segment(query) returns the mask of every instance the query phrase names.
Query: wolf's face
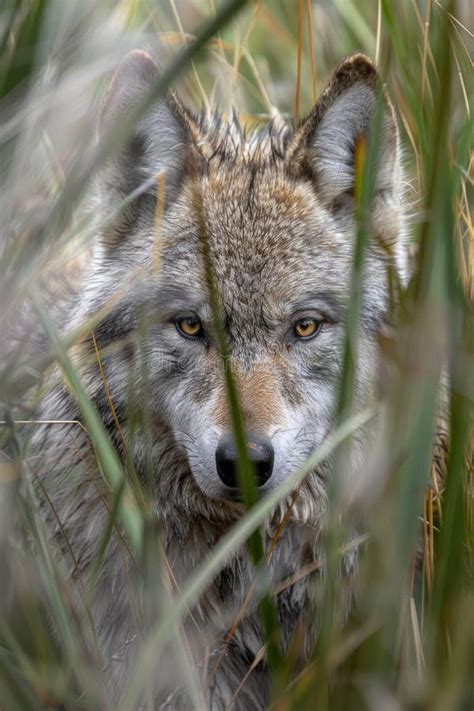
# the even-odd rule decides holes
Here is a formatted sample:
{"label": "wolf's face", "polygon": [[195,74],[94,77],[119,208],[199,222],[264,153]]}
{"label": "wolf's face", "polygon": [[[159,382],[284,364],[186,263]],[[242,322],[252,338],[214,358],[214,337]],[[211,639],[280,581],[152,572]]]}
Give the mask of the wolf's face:
{"label": "wolf's face", "polygon": [[[189,473],[206,498],[231,500],[238,497],[237,461],[225,384],[225,368],[231,369],[237,386],[250,455],[255,464],[258,487],[264,492],[280,484],[320,445],[333,424],[344,350],[344,336],[356,229],[353,199],[355,149],[360,140],[366,139],[376,101],[377,79],[373,66],[361,55],[344,61],[306,121],[297,129],[274,125],[247,139],[234,119],[227,125],[191,115],[174,96],[155,107],[139,126],[128,148],[105,172],[100,185],[101,200],[111,205],[155,174],[160,190],[147,190],[124,213],[119,222],[100,241],[86,290],[86,309],[99,305],[118,288],[127,292],[116,310],[98,332],[103,344],[136,328],[142,308],[146,314],[146,337],[129,352],[107,359],[107,376],[114,400],[125,400],[130,361],[147,361],[147,379],[141,393],[153,415],[186,453]],[[354,397],[359,406],[373,395],[377,365],[376,338],[389,308],[388,270],[403,276],[400,247],[401,215],[397,133],[390,105],[386,103],[372,211],[373,238],[368,247]],[[131,53],[115,76],[102,110],[102,130],[106,130],[153,82],[157,70],[147,54]],[[211,302],[209,274],[220,306],[219,322],[226,341],[227,357],[223,363]],[[313,485],[323,498],[325,474],[314,474]]]}

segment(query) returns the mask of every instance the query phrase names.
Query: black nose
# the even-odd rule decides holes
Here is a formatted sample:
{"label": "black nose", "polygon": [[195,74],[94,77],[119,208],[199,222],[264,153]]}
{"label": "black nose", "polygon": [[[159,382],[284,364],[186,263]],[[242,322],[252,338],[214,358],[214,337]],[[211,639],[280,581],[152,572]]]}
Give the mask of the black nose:
{"label": "black nose", "polygon": [[[251,437],[247,443],[248,453],[251,460],[254,464],[256,476],[256,483],[258,487],[263,486],[270,477],[273,469],[274,453],[272,445],[268,438],[258,437]],[[224,484],[229,487],[236,488],[239,486],[238,477],[238,454],[232,439],[228,438],[223,438],[219,444],[216,453],[216,463],[218,475]]]}

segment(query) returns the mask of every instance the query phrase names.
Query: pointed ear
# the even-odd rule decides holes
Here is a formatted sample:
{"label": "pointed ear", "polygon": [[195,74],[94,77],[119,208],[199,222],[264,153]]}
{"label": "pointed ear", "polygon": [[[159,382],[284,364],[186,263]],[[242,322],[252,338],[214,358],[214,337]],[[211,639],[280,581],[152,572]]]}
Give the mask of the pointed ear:
{"label": "pointed ear", "polygon": [[343,196],[353,192],[355,175],[354,164],[356,143],[360,138],[367,139],[378,98],[382,92],[384,107],[381,135],[378,144],[379,153],[376,170],[375,192],[397,192],[399,183],[398,133],[392,106],[385,95],[375,66],[365,55],[357,54],[345,59],[335,71],[329,83],[310,113],[297,130],[294,141],[293,159],[303,159],[313,176],[319,196],[327,206],[337,210],[339,203],[344,203]]}
{"label": "pointed ear", "polygon": [[[125,197],[148,181],[148,187],[138,200],[147,200],[150,210],[156,193],[156,183],[154,179],[158,174],[163,177],[167,198],[177,189],[184,166],[187,137],[180,104],[176,97],[169,95],[152,106],[131,132],[131,136],[122,150],[108,163],[99,180],[100,186],[106,193],[103,197],[112,208]],[[158,76],[158,69],[150,55],[143,51],[136,50],[129,53],[120,64],[115,73],[102,104],[99,122],[99,140],[113,131],[115,126],[126,120],[131,110],[137,107],[151,89]],[[132,204],[124,213],[120,221],[120,228],[137,213],[136,204]]]}

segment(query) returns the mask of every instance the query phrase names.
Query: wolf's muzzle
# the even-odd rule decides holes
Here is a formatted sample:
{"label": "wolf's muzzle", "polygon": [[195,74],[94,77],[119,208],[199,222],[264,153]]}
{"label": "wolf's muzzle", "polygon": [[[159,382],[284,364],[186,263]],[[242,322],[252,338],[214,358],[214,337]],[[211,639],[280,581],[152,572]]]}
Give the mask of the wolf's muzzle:
{"label": "wolf's muzzle", "polygon": [[[267,437],[254,437],[248,438],[247,445],[249,457],[254,465],[256,476],[256,483],[258,487],[263,486],[271,476],[273,470],[274,456],[273,446]],[[216,451],[216,466],[218,474],[222,482],[229,488],[237,489],[239,485],[238,478],[238,454],[234,443],[231,438],[227,437],[221,440]]]}

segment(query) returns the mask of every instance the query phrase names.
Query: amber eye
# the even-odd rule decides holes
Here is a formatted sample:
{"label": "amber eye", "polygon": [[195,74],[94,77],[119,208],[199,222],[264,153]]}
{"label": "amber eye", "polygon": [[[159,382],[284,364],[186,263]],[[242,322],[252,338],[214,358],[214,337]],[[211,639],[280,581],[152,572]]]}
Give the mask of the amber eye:
{"label": "amber eye", "polygon": [[294,328],[294,334],[297,338],[302,339],[309,339],[316,336],[320,331],[322,327],[322,322],[314,318],[302,318],[295,323]]}
{"label": "amber eye", "polygon": [[178,332],[187,337],[192,338],[200,338],[203,334],[203,330],[201,322],[196,318],[192,316],[182,318],[176,321],[176,325]]}

